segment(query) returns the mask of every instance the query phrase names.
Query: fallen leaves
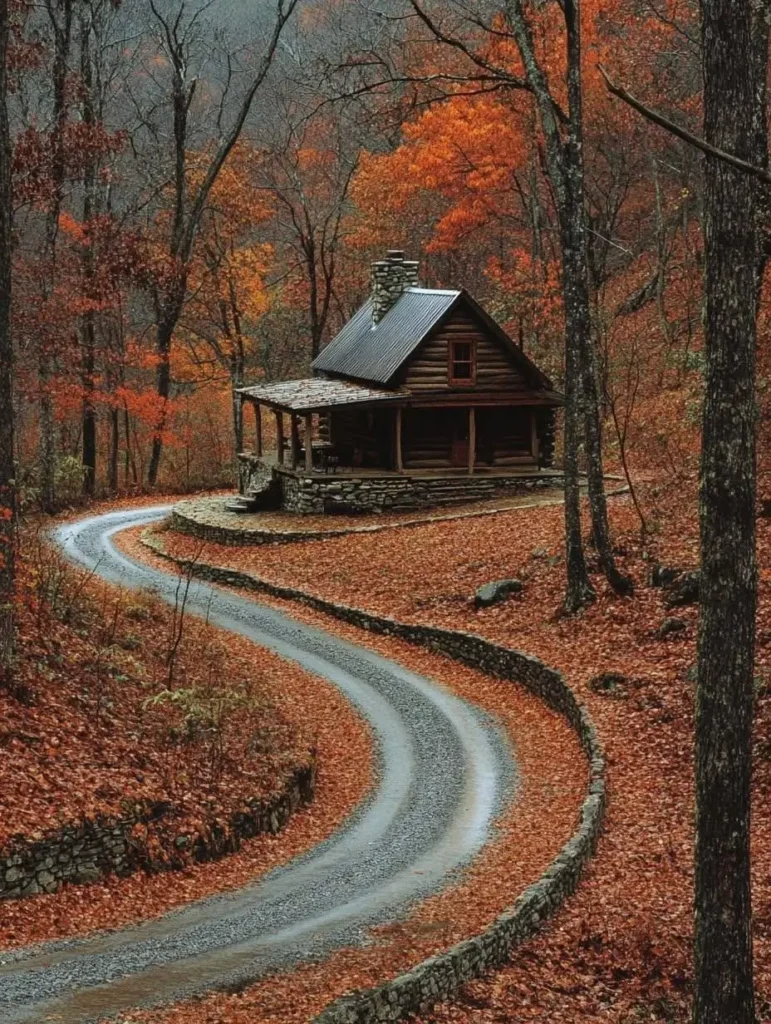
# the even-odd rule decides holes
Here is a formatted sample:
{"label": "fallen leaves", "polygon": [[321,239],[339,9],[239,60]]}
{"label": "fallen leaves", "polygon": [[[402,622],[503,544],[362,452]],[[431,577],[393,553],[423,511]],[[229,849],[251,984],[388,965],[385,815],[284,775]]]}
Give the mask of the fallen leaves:
{"label": "fallen leaves", "polygon": [[[314,747],[320,765],[315,803],[311,808],[297,812],[280,835],[256,837],[223,861],[191,866],[180,872],[106,880],[87,886],[70,886],[53,895],[0,903],[0,937],[5,947],[114,927],[157,914],[217,890],[237,887],[327,837],[355,807],[371,784],[371,743],[367,727],[334,687],[246,640],[200,625],[184,632],[176,656],[176,677],[188,688],[206,684],[220,710],[219,681],[228,680],[228,693],[249,694],[219,723],[213,742],[196,741],[178,707],[147,699],[167,684],[170,610],[143,594],[125,594],[82,577],[45,548],[33,559],[31,543],[24,551],[18,682],[27,699],[0,692],[0,778],[3,812],[0,829],[5,844],[16,834],[38,839],[51,829],[89,817],[118,816],[136,801],[171,800],[177,810],[173,821],[174,835],[199,830],[215,817],[224,822],[248,800],[277,793],[296,764],[304,762]],[[148,850],[163,853],[157,825],[138,826]],[[51,584],[56,584],[59,617],[50,612]],[[346,745],[339,744],[339,729],[346,733]],[[309,722],[307,708],[313,705],[315,718]]]}
{"label": "fallen leaves", "polygon": [[[599,601],[577,619],[555,617],[564,590],[561,508],[505,512],[488,519],[429,525],[377,535],[340,538],[309,544],[239,551],[209,546],[202,559],[249,570],[272,582],[297,586],[324,597],[408,620],[468,630],[533,654],[561,669],[592,713],[609,757],[610,796],[605,833],[580,890],[537,938],[515,954],[501,973],[469,986],[459,1001],[423,1016],[424,1024],[511,1022],[626,1022],[638,1018],[676,1022],[688,1020],[691,982],[692,816],[692,715],[697,607],[677,610],[686,628],[662,640],[656,634],[666,614],[661,591],[648,585],[653,559],[685,567],[697,565],[698,544],[695,493],[684,483],[668,491],[648,495],[657,531],[645,552],[640,548],[636,516],[625,498],[609,503],[620,565],[635,578],[635,598],[619,599],[600,587]],[[761,1017],[771,1020],[771,689],[764,685],[771,661],[771,521],[759,520],[760,577],[757,714],[753,825],[756,979]],[[487,610],[475,611],[471,600],[478,585],[512,574],[525,582],[523,596]],[[614,672],[632,681],[618,694],[593,693],[588,681],[603,672]],[[185,555],[188,539],[165,534],[166,549]]]}
{"label": "fallen leaves", "polygon": [[484,708],[504,726],[514,747],[520,772],[519,789],[512,805],[500,817],[493,839],[457,884],[418,904],[407,918],[373,930],[373,942],[363,948],[340,950],[323,963],[260,982],[235,995],[218,994],[162,1011],[131,1014],[131,1021],[158,1024],[303,1024],[340,993],[373,985],[468,936],[481,931],[531,883],[539,877],[575,829],[587,781],[587,764],[574,734],[563,719],[522,688],[486,676],[453,661],[390,638],[373,636],[325,618],[297,605],[279,601],[271,602],[298,617],[333,631],[356,643],[362,643],[449,687],[454,692]]}

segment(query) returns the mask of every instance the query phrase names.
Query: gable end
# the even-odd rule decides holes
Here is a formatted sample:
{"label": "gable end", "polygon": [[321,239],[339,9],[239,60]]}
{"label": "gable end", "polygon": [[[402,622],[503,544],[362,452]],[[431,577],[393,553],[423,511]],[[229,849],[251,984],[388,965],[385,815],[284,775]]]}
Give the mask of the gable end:
{"label": "gable end", "polygon": [[[476,391],[527,392],[551,387],[549,380],[539,371],[495,322],[465,291],[405,362],[398,379],[413,392],[424,393]],[[472,346],[474,374],[468,382],[453,379],[453,356],[467,358],[468,346]]]}

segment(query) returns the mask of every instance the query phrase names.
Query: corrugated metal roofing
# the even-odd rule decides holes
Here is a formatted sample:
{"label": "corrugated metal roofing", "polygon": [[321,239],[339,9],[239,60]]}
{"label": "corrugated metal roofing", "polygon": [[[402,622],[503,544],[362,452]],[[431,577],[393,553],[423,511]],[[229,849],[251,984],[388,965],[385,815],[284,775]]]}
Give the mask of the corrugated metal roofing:
{"label": "corrugated metal roofing", "polygon": [[295,412],[306,412],[338,406],[397,399],[409,395],[404,389],[386,390],[365,386],[349,381],[318,378],[312,378],[259,385],[239,389],[238,393],[259,402]]}
{"label": "corrugated metal roofing", "polygon": [[455,290],[436,290],[415,288],[408,289],[373,328],[371,299],[366,302],[313,362],[312,369],[383,384],[387,384],[420,343],[459,297],[462,292]]}

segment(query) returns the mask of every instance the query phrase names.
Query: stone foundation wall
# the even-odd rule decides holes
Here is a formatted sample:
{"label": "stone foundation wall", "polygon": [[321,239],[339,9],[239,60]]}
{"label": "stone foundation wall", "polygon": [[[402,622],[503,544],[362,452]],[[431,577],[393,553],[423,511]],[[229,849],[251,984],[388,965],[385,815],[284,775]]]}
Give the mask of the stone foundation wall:
{"label": "stone foundation wall", "polygon": [[175,808],[167,803],[141,808],[119,819],[88,821],[44,834],[34,841],[20,836],[0,855],[0,898],[16,898],[57,891],[65,883],[90,883],[110,874],[125,876],[139,870],[154,872],[181,868],[191,859],[199,862],[213,860],[237,850],[243,840],[263,833],[280,831],[295,810],[313,799],[316,775],[315,757],[296,768],[283,791],[271,800],[246,801],[248,809],[233,816],[227,829],[214,822],[201,834],[177,832],[162,853],[151,856],[144,843],[134,836],[136,825],[174,818]]}
{"label": "stone foundation wall", "polygon": [[447,478],[423,479],[404,476],[361,478],[339,474],[322,477],[316,476],[298,477],[281,474],[282,506],[288,512],[305,515],[397,512],[433,508],[437,506],[511,496],[526,493],[536,487],[560,484],[561,478],[552,477],[544,478],[461,476]]}
{"label": "stone foundation wall", "polygon": [[534,935],[575,889],[601,832],[606,798],[605,760],[595,726],[561,674],[536,658],[469,633],[401,622],[313,596],[297,589],[271,584],[250,574],[174,558],[165,553],[161,540],[147,536],[144,541],[156,552],[198,576],[222,584],[243,587],[298,602],[369,631],[394,636],[445,655],[471,667],[524,686],[565,718],[577,734],[589,765],[589,786],[581,808],[579,826],[540,879],[526,890],[509,910],[500,915],[483,933],[458,944],[377,987],[352,993],[334,1002],[316,1018],[314,1024],[383,1024],[398,1021],[455,995],[463,984],[508,961],[512,948]]}
{"label": "stone foundation wall", "polygon": [[238,461],[239,494],[246,495],[260,487],[265,477],[271,474],[271,470],[265,466],[259,456],[249,453],[239,453],[237,457]]}

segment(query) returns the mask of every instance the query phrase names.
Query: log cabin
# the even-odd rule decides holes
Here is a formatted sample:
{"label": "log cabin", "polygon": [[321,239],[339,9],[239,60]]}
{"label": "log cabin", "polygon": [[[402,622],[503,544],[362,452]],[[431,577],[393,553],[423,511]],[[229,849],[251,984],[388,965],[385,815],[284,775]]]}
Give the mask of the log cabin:
{"label": "log cabin", "polygon": [[[465,289],[427,289],[419,286],[417,262],[406,260],[402,251],[394,250],[372,265],[370,297],[314,361],[312,378],[264,384],[238,389],[241,401],[255,406],[256,451],[241,454],[240,498],[231,508],[242,511],[273,504],[299,513],[379,511],[462,501],[521,488],[524,480],[549,476],[554,452],[555,412],[564,400],[548,378]],[[275,415],[275,453],[263,452],[262,409]]]}

